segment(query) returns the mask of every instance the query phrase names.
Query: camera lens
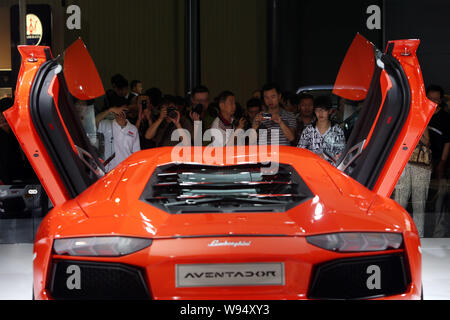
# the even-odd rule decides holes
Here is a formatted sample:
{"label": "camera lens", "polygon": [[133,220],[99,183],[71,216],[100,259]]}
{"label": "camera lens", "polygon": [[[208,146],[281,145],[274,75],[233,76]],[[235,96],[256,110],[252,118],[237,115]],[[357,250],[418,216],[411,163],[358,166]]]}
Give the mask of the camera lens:
{"label": "camera lens", "polygon": [[176,108],[172,107],[171,107],[167,109],[168,113],[167,113],[170,118],[175,119],[177,118]]}
{"label": "camera lens", "polygon": [[199,104],[197,104],[193,110],[193,112],[197,113],[197,114],[201,115],[203,111],[203,105]]}

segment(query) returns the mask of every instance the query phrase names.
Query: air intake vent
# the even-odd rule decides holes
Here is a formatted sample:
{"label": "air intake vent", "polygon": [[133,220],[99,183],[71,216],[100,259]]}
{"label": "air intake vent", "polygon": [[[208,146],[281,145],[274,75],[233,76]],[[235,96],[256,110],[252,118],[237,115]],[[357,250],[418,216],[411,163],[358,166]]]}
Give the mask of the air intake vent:
{"label": "air intake vent", "polygon": [[258,164],[251,164],[231,166],[211,166],[180,164],[170,164],[156,169],[140,199],[172,214],[183,213],[223,213],[246,212],[284,212],[313,197],[313,195],[296,171],[289,165],[282,164],[278,166]]}
{"label": "air intake vent", "polygon": [[404,257],[400,254],[393,255],[373,256],[367,257],[343,259],[327,263],[317,266],[314,270],[308,298],[315,299],[370,299],[401,294],[405,293],[411,280],[405,264]]}
{"label": "air intake vent", "polygon": [[53,298],[57,300],[144,300],[151,299],[144,278],[143,273],[140,269],[129,266],[118,264],[72,261],[60,260],[53,263],[53,275],[50,285],[50,291]]}

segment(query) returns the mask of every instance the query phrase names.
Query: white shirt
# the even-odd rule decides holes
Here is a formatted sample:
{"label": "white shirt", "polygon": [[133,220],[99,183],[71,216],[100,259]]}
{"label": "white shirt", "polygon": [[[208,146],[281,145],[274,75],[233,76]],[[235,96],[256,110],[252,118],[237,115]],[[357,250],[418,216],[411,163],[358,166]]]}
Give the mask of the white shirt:
{"label": "white shirt", "polygon": [[105,147],[104,160],[110,158],[115,152],[115,157],[105,168],[107,172],[111,171],[115,167],[134,153],[140,151],[140,143],[138,131],[136,127],[127,121],[127,125],[123,128],[114,120],[104,120],[99,123],[98,132],[104,134]]}
{"label": "white shirt", "polygon": [[[234,135],[235,131],[235,129],[233,125],[228,126],[223,123],[220,118],[221,117],[217,117],[213,122],[211,126],[211,129],[215,129],[220,131],[222,137],[221,141],[215,140],[209,145],[212,147],[222,147],[227,145],[227,144]],[[232,119],[233,123],[234,119]]]}

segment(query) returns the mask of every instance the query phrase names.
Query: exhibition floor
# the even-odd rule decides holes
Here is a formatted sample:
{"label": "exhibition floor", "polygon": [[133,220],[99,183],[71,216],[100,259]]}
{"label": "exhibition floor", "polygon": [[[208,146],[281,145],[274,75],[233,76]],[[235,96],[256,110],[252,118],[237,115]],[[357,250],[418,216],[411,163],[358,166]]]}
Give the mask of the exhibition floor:
{"label": "exhibition floor", "polygon": [[[31,244],[24,244],[6,245],[0,245],[0,300],[29,300],[32,296],[31,292],[32,282],[32,260],[33,250]],[[424,295],[425,300],[450,300],[450,271],[448,267],[450,264],[450,239],[422,239],[423,255],[423,273]]]}

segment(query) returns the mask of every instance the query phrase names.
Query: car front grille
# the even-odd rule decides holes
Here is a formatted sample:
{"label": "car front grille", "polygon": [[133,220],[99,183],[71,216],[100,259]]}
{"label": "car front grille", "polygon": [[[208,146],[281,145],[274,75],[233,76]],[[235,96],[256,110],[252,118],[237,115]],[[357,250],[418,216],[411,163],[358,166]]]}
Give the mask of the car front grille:
{"label": "car front grille", "polygon": [[307,298],[316,299],[370,299],[395,295],[405,293],[411,280],[403,255],[399,254],[385,255],[356,258],[342,259],[329,262],[319,265],[314,268],[310,287]]}
{"label": "car front grille", "polygon": [[56,260],[53,264],[52,275],[49,287],[52,297],[57,300],[146,300],[151,298],[145,281],[144,272],[138,268],[120,264],[60,260]]}

